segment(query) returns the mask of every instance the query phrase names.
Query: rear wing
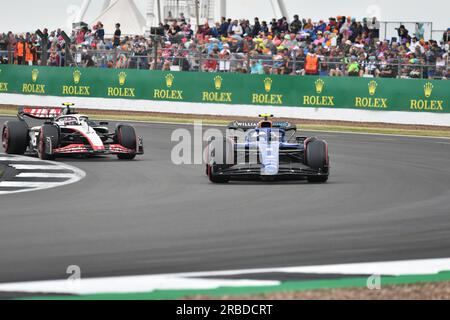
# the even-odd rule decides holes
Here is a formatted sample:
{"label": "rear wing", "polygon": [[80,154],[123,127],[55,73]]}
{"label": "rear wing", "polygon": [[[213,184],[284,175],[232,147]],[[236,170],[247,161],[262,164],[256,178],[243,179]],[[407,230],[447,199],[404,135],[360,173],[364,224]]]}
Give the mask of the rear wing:
{"label": "rear wing", "polygon": [[21,107],[18,112],[18,117],[22,119],[25,116],[35,119],[46,120],[51,120],[65,113],[63,108],[58,108],[36,107]]}
{"label": "rear wing", "polygon": [[71,114],[72,112],[69,106],[65,104],[65,107],[23,107],[19,108],[18,112],[18,116],[21,120],[26,116],[34,119],[43,120],[51,120],[63,115]]}
{"label": "rear wing", "polygon": [[[247,121],[249,122],[234,121],[228,125],[228,129],[233,130],[241,130],[246,131],[254,129],[258,127],[259,122]],[[273,128],[281,129],[286,131],[297,130],[297,126],[293,124],[288,122],[275,122],[277,121],[273,122]]]}

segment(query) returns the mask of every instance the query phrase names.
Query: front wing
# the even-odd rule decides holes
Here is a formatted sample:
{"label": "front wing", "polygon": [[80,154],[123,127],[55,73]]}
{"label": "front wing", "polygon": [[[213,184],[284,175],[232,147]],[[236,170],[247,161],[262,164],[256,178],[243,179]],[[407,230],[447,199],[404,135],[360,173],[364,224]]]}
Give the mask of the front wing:
{"label": "front wing", "polygon": [[136,149],[129,149],[119,144],[105,144],[104,148],[100,148],[94,149],[91,145],[81,144],[71,144],[63,147],[55,148],[51,147],[51,139],[48,139],[46,145],[46,153],[53,155],[106,155],[129,154],[133,154],[140,155],[144,154],[143,141],[142,137],[138,137],[137,142]]}
{"label": "front wing", "polygon": [[300,180],[308,178],[306,177],[319,176],[328,176],[329,172],[328,168],[316,170],[299,163],[294,163],[290,164],[280,164],[277,175],[264,175],[264,166],[261,164],[241,165],[237,165],[227,168],[223,168],[216,173],[217,175],[222,176],[230,177],[234,179],[273,179]]}

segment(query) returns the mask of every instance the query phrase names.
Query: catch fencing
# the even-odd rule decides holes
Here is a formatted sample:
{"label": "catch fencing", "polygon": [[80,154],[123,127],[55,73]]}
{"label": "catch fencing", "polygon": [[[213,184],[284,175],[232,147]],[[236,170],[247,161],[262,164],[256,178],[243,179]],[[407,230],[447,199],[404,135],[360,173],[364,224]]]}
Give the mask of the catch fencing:
{"label": "catch fencing", "polygon": [[[137,54],[133,52],[117,50],[91,50],[83,52],[74,52],[72,57],[68,59],[60,52],[56,52],[53,56],[49,53],[48,66],[59,67],[67,66],[83,68],[87,67],[100,68],[150,70],[200,72],[241,73],[277,75],[305,75],[304,64],[305,66],[305,57],[298,57],[296,53],[279,59],[267,55],[253,56],[241,53],[232,53],[225,58],[197,52],[180,51],[175,54],[154,56],[152,52],[145,54]],[[394,78],[433,79],[437,80],[450,78],[450,64],[448,56],[432,64],[419,59],[390,61],[384,63],[367,59],[363,61],[357,61],[359,65],[359,71],[353,74],[348,72],[349,58],[333,58],[322,56],[319,61],[318,76],[356,76],[369,78],[378,77]],[[0,51],[0,64],[8,64],[8,56],[6,51]],[[388,69],[390,73],[382,72]]]}

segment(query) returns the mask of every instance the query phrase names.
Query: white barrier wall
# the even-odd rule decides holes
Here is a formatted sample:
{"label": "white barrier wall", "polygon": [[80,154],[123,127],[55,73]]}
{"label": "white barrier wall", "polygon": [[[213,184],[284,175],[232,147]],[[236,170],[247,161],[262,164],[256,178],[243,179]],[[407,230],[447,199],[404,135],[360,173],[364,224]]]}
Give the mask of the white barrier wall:
{"label": "white barrier wall", "polygon": [[186,114],[228,116],[241,116],[256,117],[262,113],[270,113],[278,117],[314,120],[326,120],[359,122],[400,124],[421,125],[450,126],[450,114],[444,114],[420,112],[376,111],[364,110],[328,108],[286,107],[278,107],[246,105],[206,104],[195,103],[116,99],[92,98],[67,98],[51,96],[41,96],[10,94],[0,94],[0,105],[35,106],[60,106],[64,102],[73,102],[78,108],[118,111],[131,111]]}

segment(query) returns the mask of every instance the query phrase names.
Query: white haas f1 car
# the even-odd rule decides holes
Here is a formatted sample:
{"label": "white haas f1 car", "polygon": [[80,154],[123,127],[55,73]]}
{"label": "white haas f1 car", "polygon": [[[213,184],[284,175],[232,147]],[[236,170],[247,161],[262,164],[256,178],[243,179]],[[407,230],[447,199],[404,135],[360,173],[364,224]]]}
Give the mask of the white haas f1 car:
{"label": "white haas f1 car", "polygon": [[[115,155],[122,160],[133,160],[137,155],[144,154],[142,137],[137,137],[133,127],[125,124],[117,125],[114,132],[109,131],[107,122],[96,122],[89,120],[88,116],[77,114],[70,107],[74,105],[65,103],[63,108],[41,108],[23,107],[18,110],[18,120],[5,122],[2,132],[2,142],[5,153],[20,155],[26,154],[31,155],[38,155],[41,160],[54,160],[57,156],[68,155]],[[25,117],[45,122],[37,126],[31,126],[25,121]]]}
{"label": "white haas f1 car", "polygon": [[212,183],[226,183],[231,180],[252,179],[257,179],[265,181],[282,180],[300,180],[305,179],[312,183],[324,183],[328,181],[330,169],[330,163],[328,151],[328,144],[324,141],[314,137],[305,137],[297,136],[297,127],[287,122],[274,122],[270,120],[273,115],[260,115],[264,120],[257,122],[241,122],[235,121],[228,126],[229,136],[221,140],[210,138],[210,142],[206,150],[206,173]]}

